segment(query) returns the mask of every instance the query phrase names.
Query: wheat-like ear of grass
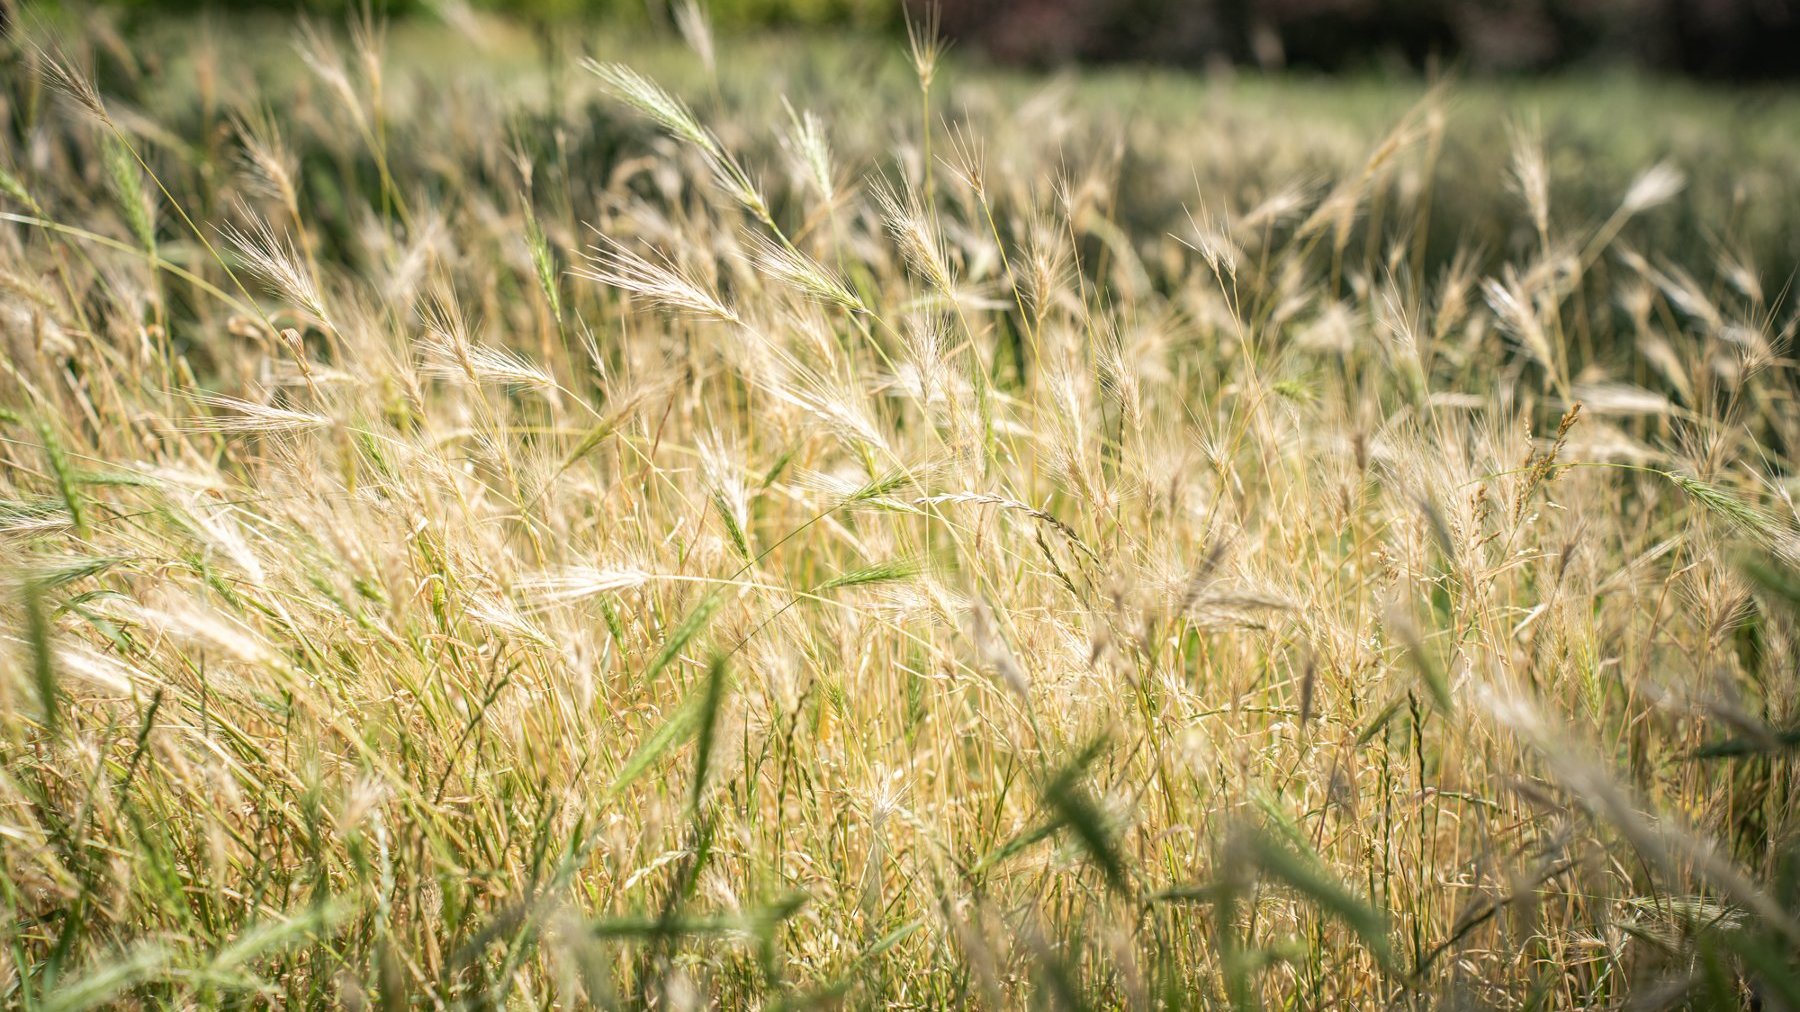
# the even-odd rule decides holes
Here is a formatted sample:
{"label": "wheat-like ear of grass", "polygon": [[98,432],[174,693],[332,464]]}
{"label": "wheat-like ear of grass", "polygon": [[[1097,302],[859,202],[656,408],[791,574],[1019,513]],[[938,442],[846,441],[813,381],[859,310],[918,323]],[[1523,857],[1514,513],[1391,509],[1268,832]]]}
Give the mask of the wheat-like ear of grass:
{"label": "wheat-like ear of grass", "polygon": [[901,189],[883,180],[874,191],[889,233],[902,252],[908,265],[942,295],[954,298],[956,287],[953,271],[944,250],[944,242],[935,223],[923,205],[921,197],[910,188]]}
{"label": "wheat-like ear of grass", "polygon": [[679,269],[666,259],[652,260],[632,251],[616,240],[602,236],[583,264],[573,269],[577,276],[596,281],[671,309],[732,323],[739,323],[739,316],[715,293]]}
{"label": "wheat-like ear of grass", "polygon": [[706,11],[698,0],[678,0],[672,5],[675,22],[682,38],[701,60],[709,76],[716,76],[716,59],[712,28]]}
{"label": "wheat-like ear of grass", "polygon": [[814,300],[855,312],[866,311],[863,302],[844,282],[812,258],[791,246],[762,235],[754,235],[750,239],[754,252],[750,260],[756,268],[768,277]]}
{"label": "wheat-like ear of grass", "polygon": [[725,149],[716,136],[701,124],[688,106],[636,71],[618,63],[602,63],[590,58],[583,65],[601,80],[612,94],[650,118],[672,136],[694,147],[702,156],[719,186],[760,220],[772,226],[767,202],[758,186],[735,156]]}
{"label": "wheat-like ear of grass", "polygon": [[553,253],[534,209],[528,199],[522,199],[521,204],[524,210],[527,245],[537,281],[555,320],[560,325],[563,319],[563,308],[560,288]]}
{"label": "wheat-like ear of grass", "polygon": [[121,139],[110,133],[103,138],[104,162],[112,191],[122,214],[141,248],[154,255],[156,247],[154,212],[141,170],[130,150]]}
{"label": "wheat-like ear of grass", "polygon": [[924,571],[924,562],[915,558],[904,558],[880,562],[841,573],[815,585],[810,592],[816,595],[836,590],[912,580]]}
{"label": "wheat-like ear of grass", "polygon": [[790,129],[783,142],[805,168],[809,181],[826,207],[836,206],[838,189],[830,144],[823,121],[811,111],[797,112],[784,96],[783,103],[790,120]]}
{"label": "wheat-like ear of grass", "polygon": [[335,424],[333,419],[323,414],[279,407],[221,394],[210,394],[195,398],[199,403],[212,409],[211,413],[189,419],[184,426],[188,431],[245,434],[293,434],[329,428]]}
{"label": "wheat-like ear of grass", "polygon": [[319,283],[288,238],[276,235],[273,227],[259,220],[246,229],[228,225],[220,230],[226,243],[267,286],[271,292],[288,299],[318,320],[329,321]]}
{"label": "wheat-like ear of grass", "polygon": [[668,133],[712,155],[723,153],[711,133],[702,126],[687,105],[638,72],[623,64],[601,62],[590,58],[582,65],[602,81],[611,93],[653,120]]}
{"label": "wheat-like ear of grass", "polygon": [[638,588],[652,581],[655,575],[640,569],[630,568],[605,568],[586,566],[570,566],[554,572],[528,577],[517,582],[514,587],[530,606],[539,607],[581,600],[599,595]]}
{"label": "wheat-like ear of grass", "polygon": [[1677,471],[1660,471],[1664,476],[1704,509],[1740,532],[1762,543],[1771,544],[1778,540],[1782,532],[1782,524],[1775,514],[1729,489]]}

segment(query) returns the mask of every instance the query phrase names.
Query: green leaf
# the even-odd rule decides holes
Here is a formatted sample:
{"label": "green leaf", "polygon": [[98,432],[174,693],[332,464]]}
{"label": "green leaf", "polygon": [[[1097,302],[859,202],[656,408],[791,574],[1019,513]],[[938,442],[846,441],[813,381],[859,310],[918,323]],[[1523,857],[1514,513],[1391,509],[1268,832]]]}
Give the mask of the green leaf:
{"label": "green leaf", "polygon": [[143,945],[129,951],[120,958],[103,966],[87,968],[71,977],[70,981],[48,995],[39,1007],[42,1012],[77,1012],[109,1004],[124,991],[153,979],[164,970],[169,958],[169,951],[158,945]]}
{"label": "green leaf", "polygon": [[807,900],[806,895],[797,893],[764,906],[732,914],[707,917],[664,917],[626,916],[589,921],[588,930],[597,937],[614,939],[655,941],[686,936],[715,936],[741,934],[765,937],[777,926],[797,913]]}
{"label": "green leaf", "polygon": [[1355,741],[1357,748],[1366,745],[1376,737],[1398,712],[1406,699],[1405,692],[1395,696],[1359,733]]}
{"label": "green leaf", "polygon": [[1389,926],[1386,916],[1342,883],[1320,862],[1293,849],[1283,838],[1262,829],[1252,834],[1250,850],[1258,866],[1266,873],[1311,899],[1321,910],[1342,922],[1360,938],[1384,969],[1393,970],[1395,963],[1388,935]]}
{"label": "green leaf", "polygon": [[1452,713],[1454,705],[1450,685],[1446,674],[1416,633],[1408,626],[1401,624],[1399,634],[1404,644],[1408,658],[1419,674],[1437,707],[1446,714]]}
{"label": "green leaf", "polygon": [[1124,861],[1116,847],[1111,827],[1083,784],[1087,768],[1098,755],[1102,743],[1097,742],[1086,749],[1047,784],[1043,791],[1044,802],[1056,816],[1056,826],[1069,829],[1088,858],[1103,872],[1110,887],[1121,894],[1129,891],[1129,882]]}
{"label": "green leaf", "polygon": [[1765,592],[1795,612],[1800,614],[1800,572],[1765,557],[1745,557],[1739,565],[1744,575]]}
{"label": "green leaf", "polygon": [[1719,940],[1724,947],[1739,957],[1765,992],[1780,997],[1779,1006],[1791,1009],[1800,1008],[1800,970],[1796,969],[1791,956],[1779,944],[1759,935],[1735,931],[1719,933]]}
{"label": "green leaf", "polygon": [[223,979],[257,959],[274,952],[295,948],[326,932],[349,911],[346,906],[335,904],[324,904],[304,910],[290,918],[249,925],[229,944],[220,949],[202,971],[213,979]]}
{"label": "green leaf", "polygon": [[690,808],[698,812],[701,795],[710,770],[719,714],[729,687],[726,656],[716,654],[710,664],[699,708],[696,759],[696,763],[690,798]]}
{"label": "green leaf", "polygon": [[34,580],[26,580],[21,592],[25,616],[25,636],[31,656],[33,678],[43,710],[44,727],[54,739],[58,731],[60,709],[58,700],[57,683],[49,620],[45,612],[43,596],[44,588]]}
{"label": "green leaf", "polygon": [[696,731],[702,711],[691,700],[685,703],[643,740],[622,766],[609,789],[609,796],[617,797],[661,758],[688,739]]}
{"label": "green leaf", "polygon": [[646,737],[621,767],[609,790],[610,795],[616,797],[666,755],[692,737],[700,736],[700,750],[691,798],[697,804],[700,788],[709,768],[717,715],[728,687],[725,658],[714,657],[705,681],[697,693],[690,695],[674,713]]}

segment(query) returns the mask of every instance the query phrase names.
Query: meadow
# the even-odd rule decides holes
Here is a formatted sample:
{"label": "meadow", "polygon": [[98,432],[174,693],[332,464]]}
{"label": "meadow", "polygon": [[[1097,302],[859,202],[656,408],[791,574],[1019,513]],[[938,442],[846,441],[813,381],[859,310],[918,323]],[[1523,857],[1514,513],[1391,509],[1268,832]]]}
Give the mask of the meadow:
{"label": "meadow", "polygon": [[1794,273],[1800,262],[1800,96],[1595,74],[1542,80],[1271,77],[1115,69],[1035,75],[990,68],[916,24],[909,46],[884,38],[715,34],[693,4],[675,32],[537,35],[446,5],[449,21],[79,23],[49,15],[14,26],[0,85],[0,1006],[38,1010],[131,1007],[1799,1008],[1800,515]]}

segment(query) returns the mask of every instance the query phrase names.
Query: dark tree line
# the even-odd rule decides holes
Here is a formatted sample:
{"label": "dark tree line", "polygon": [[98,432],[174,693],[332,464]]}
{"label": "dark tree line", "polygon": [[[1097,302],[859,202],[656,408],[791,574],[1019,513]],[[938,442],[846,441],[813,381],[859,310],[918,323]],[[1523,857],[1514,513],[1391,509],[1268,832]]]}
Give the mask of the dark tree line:
{"label": "dark tree line", "polygon": [[941,0],[945,32],[967,40],[1003,60],[1035,63],[1130,60],[1200,64],[1216,62],[1338,70],[1394,61],[1421,68],[1435,58],[1482,71],[1531,71],[1591,62],[1620,62],[1726,80],[1790,79],[1800,75],[1800,0]]}

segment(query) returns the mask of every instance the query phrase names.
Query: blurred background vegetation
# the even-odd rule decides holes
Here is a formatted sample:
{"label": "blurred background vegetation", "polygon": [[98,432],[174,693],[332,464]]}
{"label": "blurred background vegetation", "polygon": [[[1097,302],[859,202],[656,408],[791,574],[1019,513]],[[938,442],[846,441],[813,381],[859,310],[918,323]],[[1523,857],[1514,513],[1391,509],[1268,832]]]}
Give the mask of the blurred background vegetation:
{"label": "blurred background vegetation", "polygon": [[[1789,0],[943,0],[937,3],[945,33],[999,61],[1041,66],[1078,61],[1141,61],[1191,66],[1246,65],[1330,71],[1382,68],[1427,71],[1444,64],[1481,73],[1514,73],[1621,65],[1727,81],[1793,80],[1800,73],[1800,4]],[[344,15],[367,5],[390,16],[486,10],[548,25],[571,21],[654,23],[669,18],[664,0],[102,0],[131,16],[152,17],[176,11],[244,11]],[[901,32],[908,5],[921,14],[925,0],[707,0],[706,9],[719,30],[771,27],[849,28],[878,32]]]}

